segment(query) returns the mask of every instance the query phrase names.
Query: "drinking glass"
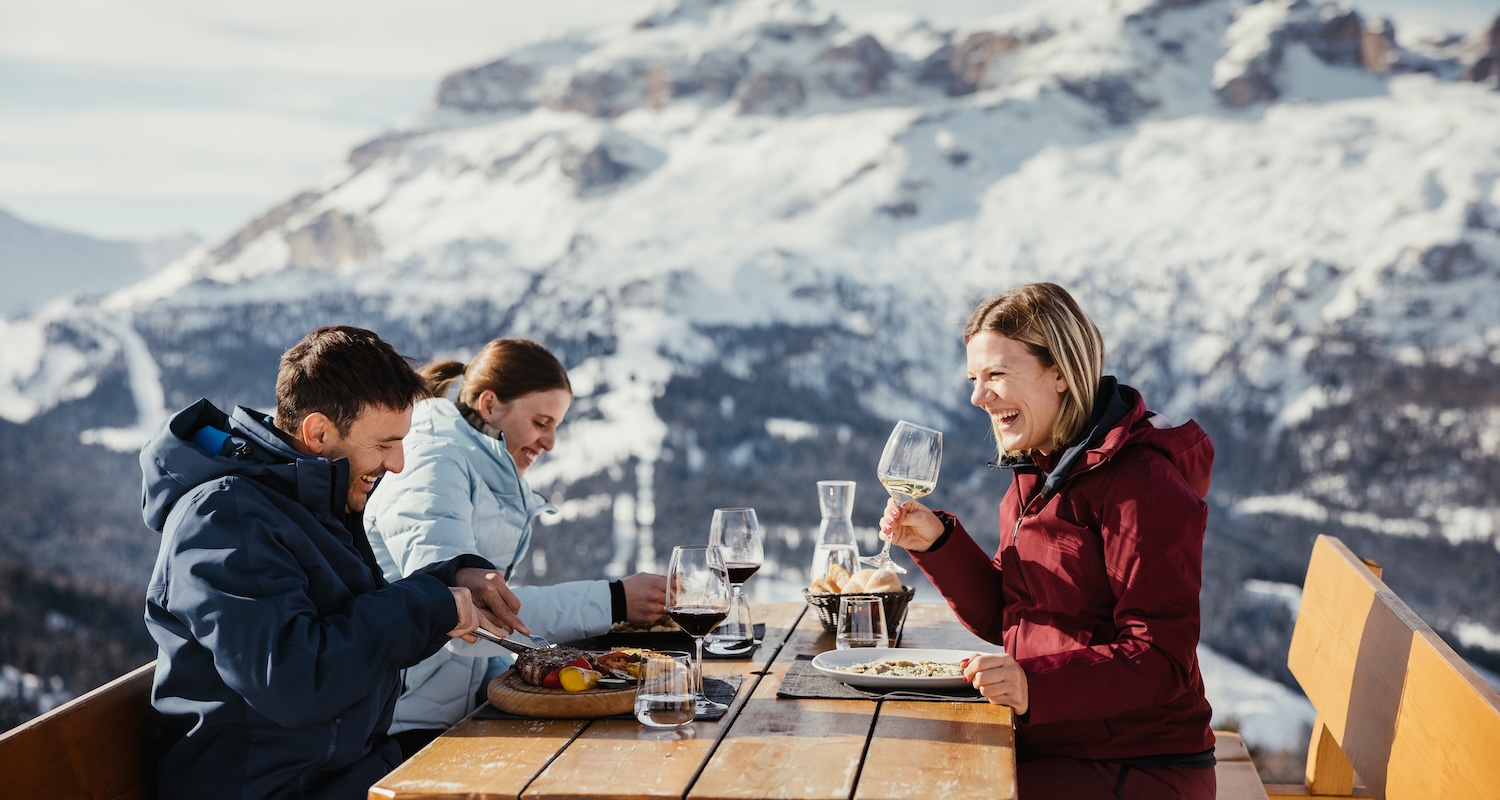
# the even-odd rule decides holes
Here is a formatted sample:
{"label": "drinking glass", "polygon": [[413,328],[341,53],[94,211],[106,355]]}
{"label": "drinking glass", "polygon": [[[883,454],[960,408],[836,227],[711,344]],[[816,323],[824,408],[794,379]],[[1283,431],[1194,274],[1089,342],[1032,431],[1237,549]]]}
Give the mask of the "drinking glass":
{"label": "drinking glass", "polygon": [[741,586],[761,567],[763,560],[763,534],[754,508],[723,508],[714,510],[710,533],[710,545],[718,546],[723,557],[731,588],[731,596],[728,617],[706,637],[706,646],[711,652],[728,655],[744,653],[754,646],[753,622],[749,605]]}
{"label": "drinking glass", "polygon": [[696,712],[700,716],[727,707],[723,704],[708,700],[703,690],[702,656],[704,636],[727,617],[730,605],[729,579],[719,547],[710,545],[674,546],[668,567],[666,604],[669,617],[694,639],[696,655],[695,660]]}
{"label": "drinking glass", "polygon": [[836,628],[836,649],[845,649],[869,647],[884,647],[889,644],[883,603],[881,598],[855,595],[841,597]]}
{"label": "drinking glass", "polygon": [[634,708],[635,717],[644,725],[657,728],[676,727],[694,721],[696,714],[695,687],[689,654],[675,651],[643,653],[639,666],[639,680]]}
{"label": "drinking glass", "polygon": [[[883,450],[877,470],[877,477],[890,495],[902,506],[935,490],[941,461],[942,435],[939,431],[900,419],[893,430]],[[889,557],[890,542],[887,538],[880,552],[873,556],[861,558],[861,562],[878,569],[888,569],[898,573],[906,573],[904,569]]]}

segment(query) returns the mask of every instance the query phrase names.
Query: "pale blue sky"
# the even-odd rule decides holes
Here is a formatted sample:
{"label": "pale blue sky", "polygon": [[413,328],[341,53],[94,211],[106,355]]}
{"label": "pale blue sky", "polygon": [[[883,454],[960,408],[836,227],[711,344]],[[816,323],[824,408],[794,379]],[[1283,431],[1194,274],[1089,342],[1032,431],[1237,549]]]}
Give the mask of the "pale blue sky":
{"label": "pale blue sky", "polygon": [[[105,238],[144,238],[192,231],[215,242],[309,183],[358,144],[426,105],[444,73],[483,61],[512,45],[585,21],[636,18],[661,0],[555,0],[551,3],[457,0],[417,3],[398,0],[258,0],[253,3],[207,3],[197,0],[5,0],[0,6],[0,207],[31,221]],[[1402,29],[1426,26],[1467,33],[1480,31],[1500,10],[1496,0],[1361,0],[1354,5],[1368,17],[1391,15]],[[939,25],[952,25],[1027,5],[1026,0],[816,0],[813,4],[842,12],[915,10]]]}

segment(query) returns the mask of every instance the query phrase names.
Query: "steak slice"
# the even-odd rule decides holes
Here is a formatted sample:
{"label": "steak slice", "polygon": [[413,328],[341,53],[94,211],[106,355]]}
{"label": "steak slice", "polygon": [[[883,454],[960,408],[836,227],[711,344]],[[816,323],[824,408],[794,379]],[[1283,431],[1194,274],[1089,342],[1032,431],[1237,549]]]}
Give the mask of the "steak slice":
{"label": "steak slice", "polygon": [[547,675],[580,657],[587,659],[588,654],[581,649],[565,646],[555,646],[553,647],[536,649],[517,654],[515,667],[523,680],[530,685],[541,686]]}

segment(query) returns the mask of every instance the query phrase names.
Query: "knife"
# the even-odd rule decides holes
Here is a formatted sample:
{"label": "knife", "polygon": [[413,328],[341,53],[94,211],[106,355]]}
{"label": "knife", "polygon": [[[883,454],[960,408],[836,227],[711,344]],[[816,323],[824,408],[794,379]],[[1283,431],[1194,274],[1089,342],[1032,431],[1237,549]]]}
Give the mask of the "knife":
{"label": "knife", "polygon": [[517,654],[539,649],[536,645],[523,643],[515,640],[498,636],[482,628],[477,628],[472,632],[478,637],[494,643]]}

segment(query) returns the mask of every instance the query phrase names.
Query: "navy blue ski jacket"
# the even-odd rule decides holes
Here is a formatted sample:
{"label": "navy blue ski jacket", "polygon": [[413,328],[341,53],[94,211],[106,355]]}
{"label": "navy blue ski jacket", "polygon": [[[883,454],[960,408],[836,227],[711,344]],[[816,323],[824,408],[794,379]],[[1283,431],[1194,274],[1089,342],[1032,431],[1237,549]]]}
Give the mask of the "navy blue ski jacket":
{"label": "navy blue ski jacket", "polygon": [[349,463],[301,454],[284,441],[265,415],[240,406],[230,417],[204,399],[172,417],[141,452],[144,519],[163,536],[146,599],[146,624],[159,649],[151,700],[164,745],[157,779],[160,798],[365,798],[369,786],[399,763],[399,748],[386,736],[404,669],[441,648],[459,619],[449,587],[458,567],[494,568],[486,560],[472,555],[441,562],[400,581],[387,583],[374,563],[358,514],[345,514]]}

